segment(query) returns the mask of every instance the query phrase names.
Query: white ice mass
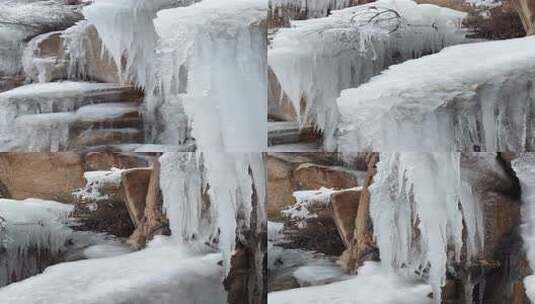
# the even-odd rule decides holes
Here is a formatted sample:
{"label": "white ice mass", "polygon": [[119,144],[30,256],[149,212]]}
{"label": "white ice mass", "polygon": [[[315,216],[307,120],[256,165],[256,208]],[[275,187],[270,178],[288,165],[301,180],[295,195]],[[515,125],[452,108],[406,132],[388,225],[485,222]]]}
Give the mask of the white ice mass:
{"label": "white ice mass", "polygon": [[274,34],[268,53],[268,63],[299,116],[298,120],[302,127],[311,123],[324,133],[326,147],[332,149],[334,144],[332,137],[335,130],[338,113],[336,99],[343,89],[357,87],[392,64],[438,51],[447,46],[465,41],[465,33],[459,28],[465,13],[433,5],[423,4],[419,5],[410,0],[383,0],[376,2],[332,12],[329,17],[292,22],[291,28],[281,28]]}
{"label": "white ice mass", "polygon": [[357,88],[344,90],[338,100],[340,114],[336,139],[340,151],[522,151],[535,150],[535,121],[529,118],[534,116],[535,93],[533,82],[535,75],[535,36],[508,40],[467,44],[449,47],[439,53],[396,65]]}
{"label": "white ice mass", "polygon": [[[521,232],[523,239],[527,257],[529,263],[531,268],[535,270],[535,179],[535,153],[525,153],[512,162],[512,166],[520,182],[522,194],[522,223]],[[531,301],[535,301],[535,275],[531,275],[524,278],[524,285],[526,289],[526,292]]]}

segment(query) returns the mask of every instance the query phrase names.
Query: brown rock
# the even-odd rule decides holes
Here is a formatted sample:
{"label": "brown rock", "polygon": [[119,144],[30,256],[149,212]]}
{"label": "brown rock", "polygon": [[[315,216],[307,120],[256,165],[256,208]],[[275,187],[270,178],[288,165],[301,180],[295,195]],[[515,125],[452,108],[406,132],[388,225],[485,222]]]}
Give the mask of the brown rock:
{"label": "brown rock", "polygon": [[355,221],[357,214],[361,190],[344,190],[333,193],[330,204],[332,211],[334,220],[340,236],[346,247],[349,248],[352,240],[355,227]]}
{"label": "brown rock", "polygon": [[280,210],[281,210],[295,203],[295,200],[292,194],[294,190],[293,183],[293,178],[292,174],[295,166],[279,158],[267,156],[267,170],[268,174],[267,189],[267,208],[268,216],[272,219],[281,218]]}
{"label": "brown rock", "polygon": [[160,165],[157,158],[152,159],[152,170],[149,181],[145,203],[144,215],[133,233],[130,237],[128,242],[137,247],[143,247],[147,241],[153,238],[154,235],[163,234],[169,234],[167,220],[162,210],[163,201],[161,196],[159,183]]}
{"label": "brown rock", "polygon": [[515,8],[519,14],[523,25],[527,35],[535,35],[535,0],[515,0],[514,3]]}
{"label": "brown rock", "polygon": [[369,200],[370,200],[368,188],[373,182],[373,178],[376,173],[376,164],[379,160],[379,154],[374,152],[368,154],[368,175],[364,182],[359,200],[359,204],[355,221],[355,230],[353,234],[353,238],[350,246],[347,250],[348,252],[343,254],[343,258],[342,260],[344,268],[348,271],[353,271],[365,261],[374,258],[377,252],[377,249],[373,239],[373,230],[371,221],[369,215]]}
{"label": "brown rock", "polygon": [[294,172],[295,180],[299,190],[316,190],[322,187],[337,189],[344,189],[356,187],[358,184],[356,176],[348,170],[341,167],[324,166],[315,164],[307,163],[299,166]]}
{"label": "brown rock", "polygon": [[292,121],[297,121],[297,115],[295,110],[291,102],[283,91],[277,78],[272,69],[268,67],[268,117],[275,120]]}
{"label": "brown rock", "polygon": [[85,170],[91,171],[102,170],[109,170],[113,167],[123,169],[134,168],[147,167],[148,165],[147,160],[142,156],[134,154],[117,153],[109,152],[90,152],[84,156]]}
{"label": "brown rock", "polygon": [[72,204],[75,200],[72,193],[85,185],[83,174],[83,162],[82,158],[79,154],[68,152],[61,153],[0,153],[0,181],[3,186],[3,195],[10,198],[16,199],[37,198],[55,200]]}
{"label": "brown rock", "polygon": [[152,174],[152,168],[136,168],[127,170],[122,173],[122,190],[124,195],[124,199],[128,212],[133,223],[137,227],[142,221],[144,216],[147,194],[150,178]]}

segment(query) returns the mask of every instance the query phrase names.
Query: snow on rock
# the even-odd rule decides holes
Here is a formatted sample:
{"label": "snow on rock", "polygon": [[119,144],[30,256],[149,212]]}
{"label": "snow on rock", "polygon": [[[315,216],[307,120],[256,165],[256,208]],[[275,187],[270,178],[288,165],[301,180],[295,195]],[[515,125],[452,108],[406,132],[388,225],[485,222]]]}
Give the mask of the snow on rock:
{"label": "snow on rock", "polygon": [[[370,188],[370,214],[373,224],[382,263],[388,269],[399,271],[409,274],[418,273],[432,286],[435,302],[440,304],[441,288],[445,282],[447,266],[459,262],[462,246],[466,245],[468,249],[468,261],[477,257],[478,251],[483,245],[481,212],[477,211],[477,198],[472,195],[467,178],[461,174],[460,153],[381,153],[374,184]],[[466,237],[466,243],[463,242],[463,221],[465,221]],[[419,234],[414,235],[414,228],[418,228]]]}
{"label": "snow on rock", "polygon": [[292,193],[296,200],[295,204],[281,211],[281,213],[291,219],[298,221],[298,225],[301,227],[306,224],[306,219],[313,218],[318,215],[311,213],[311,211],[314,207],[327,205],[330,203],[331,195],[337,191],[327,188],[323,187],[318,190],[312,190],[296,191]]}
{"label": "snow on rock", "polygon": [[73,193],[73,194],[81,199],[91,202],[108,199],[109,195],[103,192],[103,190],[111,185],[114,185],[118,187],[122,180],[122,175],[125,169],[111,168],[111,170],[101,171],[88,171],[84,172],[84,177],[86,181],[85,187]]}
{"label": "snow on rock", "polygon": [[207,304],[220,303],[225,303],[226,295],[220,282],[223,269],[218,263],[222,256],[218,254],[201,254],[184,248],[178,247],[171,241],[163,237],[157,237],[144,250],[122,255],[58,264],[48,268],[43,273],[0,289],[0,296],[3,304],[20,303],[34,304],[49,303],[66,304],[74,302],[88,304],[111,304],[128,303],[132,304],[153,303],[169,304],[176,303],[176,299],[188,299],[189,303]]}
{"label": "snow on rock", "polygon": [[0,286],[7,284],[13,278],[19,278],[24,276],[25,269],[30,266],[31,261],[28,258],[30,251],[34,250],[41,253],[46,251],[52,255],[59,254],[66,249],[65,244],[66,240],[70,238],[72,230],[66,226],[67,218],[73,209],[73,206],[55,202],[36,199],[27,199],[23,201],[19,201],[4,199],[0,199],[0,215],[3,219],[3,238],[0,239],[0,246],[3,250],[0,262]]}
{"label": "snow on rock", "polygon": [[[535,186],[535,153],[524,153],[518,158],[512,161],[512,166],[520,182],[522,194],[522,221],[521,232],[528,261],[532,269],[535,269]],[[526,289],[526,292],[531,301],[535,301],[535,275],[531,275],[524,278],[524,285]]]}
{"label": "snow on rock", "polygon": [[427,4],[419,5],[409,0],[382,0],[377,2],[335,11],[329,17],[323,18],[292,22],[292,27],[280,29],[274,36],[268,55],[268,63],[273,70],[281,86],[299,115],[298,119],[301,127],[311,122],[324,133],[327,147],[331,147],[333,143],[331,137],[336,127],[337,115],[336,99],[342,90],[360,85],[393,63],[439,51],[443,47],[465,41],[464,31],[459,29],[459,25],[466,13]]}
{"label": "snow on rock", "polygon": [[535,149],[535,123],[530,117],[534,116],[535,93],[533,82],[535,75],[535,36],[515,39],[459,45],[447,48],[439,53],[393,66],[367,83],[357,88],[344,90],[338,100],[340,114],[336,139],[339,151],[527,151]]}
{"label": "snow on rock", "polygon": [[[90,104],[112,101],[123,101],[122,98],[127,98],[130,102],[136,99],[136,93],[131,86],[123,86],[117,84],[64,81],[58,82],[32,84],[19,87],[0,94],[0,150],[5,151],[16,149],[23,149],[27,151],[56,151],[65,149],[69,140],[69,125],[74,121],[87,119],[96,115],[103,115],[99,118],[113,118],[127,110],[132,104],[101,106]],[[74,112],[79,109],[79,113]]]}
{"label": "snow on rock", "polygon": [[317,304],[330,303],[359,304],[363,303],[372,304],[429,304],[433,301],[426,296],[431,290],[430,286],[414,280],[410,280],[397,274],[392,273],[383,268],[381,264],[371,262],[367,262],[360,268],[358,275],[346,280],[325,285],[293,289],[283,291],[268,293],[268,303],[279,304]]}

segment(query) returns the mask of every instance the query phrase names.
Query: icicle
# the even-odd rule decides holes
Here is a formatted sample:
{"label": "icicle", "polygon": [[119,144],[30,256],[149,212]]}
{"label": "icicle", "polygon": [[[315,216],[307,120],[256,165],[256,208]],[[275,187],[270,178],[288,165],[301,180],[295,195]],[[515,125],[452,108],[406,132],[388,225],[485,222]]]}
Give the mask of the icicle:
{"label": "icicle", "polygon": [[3,218],[2,224],[3,226],[3,238],[0,247],[6,250],[0,255],[4,255],[0,261],[0,286],[6,285],[14,278],[21,278],[29,273],[34,274],[38,271],[39,265],[29,258],[30,251],[35,249],[37,253],[49,252],[52,256],[57,255],[65,249],[65,242],[71,236],[72,230],[65,225],[68,216],[74,208],[72,206],[51,201],[47,201],[36,199],[29,199],[22,201],[17,201],[4,199],[0,199],[0,213]]}
{"label": "icicle", "polygon": [[[530,265],[531,269],[535,269],[535,153],[524,153],[518,158],[512,161],[512,166],[520,182],[522,197],[522,223],[521,232],[528,261]],[[529,275],[524,280],[524,285],[526,289],[526,292],[531,301],[535,301],[535,275]]]}
{"label": "icicle", "polygon": [[[452,257],[456,261],[460,261],[460,252],[463,244],[462,237],[463,224],[461,211],[459,207],[459,196],[460,169],[458,153],[382,153],[374,183],[370,188],[371,197],[370,214],[373,221],[375,234],[383,263],[388,267],[395,270],[404,269],[407,273],[418,272],[427,276],[427,280],[433,288],[435,303],[441,303],[441,288],[445,281],[448,258]],[[419,235],[413,235],[413,226],[418,227]],[[448,245],[454,252],[448,252]]]}

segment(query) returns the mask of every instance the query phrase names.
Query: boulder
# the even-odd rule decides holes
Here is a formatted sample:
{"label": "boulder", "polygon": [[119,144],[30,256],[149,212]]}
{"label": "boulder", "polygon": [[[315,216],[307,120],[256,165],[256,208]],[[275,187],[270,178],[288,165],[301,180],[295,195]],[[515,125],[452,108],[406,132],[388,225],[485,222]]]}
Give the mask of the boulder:
{"label": "boulder", "polygon": [[37,198],[60,201],[68,203],[73,203],[75,199],[72,194],[72,192],[84,186],[85,182],[83,176],[83,160],[81,155],[70,152],[63,153],[0,153],[0,179],[2,194],[3,197],[16,199]]}
{"label": "boulder", "polygon": [[78,6],[66,6],[62,3],[55,1],[2,1],[0,4],[0,80],[0,91],[10,89],[17,84],[16,79],[20,79],[23,74],[22,59],[23,51],[28,41],[39,34],[62,30],[74,25],[77,21],[82,20],[83,16],[80,12]]}
{"label": "boulder", "polygon": [[349,248],[352,240],[355,227],[355,221],[357,214],[361,190],[357,188],[358,189],[351,189],[334,192],[331,196],[330,206],[332,210],[332,215],[340,236],[346,247]]}
{"label": "boulder", "polygon": [[145,211],[146,201],[149,183],[152,172],[152,168],[135,168],[127,170],[122,173],[122,179],[121,186],[124,199],[128,212],[133,223],[136,227],[140,225],[143,219]]}
{"label": "boulder", "polygon": [[535,35],[535,0],[515,0],[514,3],[516,9],[520,16],[523,25],[527,35]]}

